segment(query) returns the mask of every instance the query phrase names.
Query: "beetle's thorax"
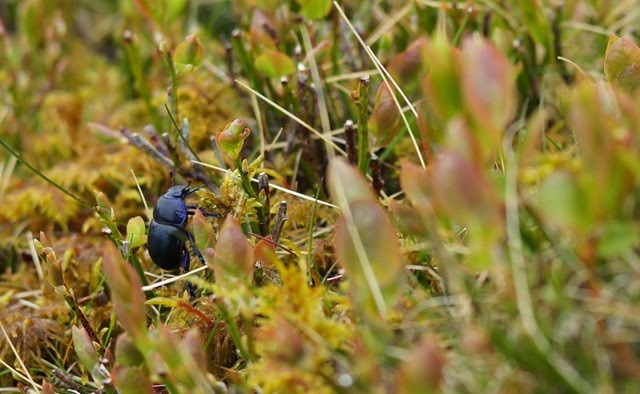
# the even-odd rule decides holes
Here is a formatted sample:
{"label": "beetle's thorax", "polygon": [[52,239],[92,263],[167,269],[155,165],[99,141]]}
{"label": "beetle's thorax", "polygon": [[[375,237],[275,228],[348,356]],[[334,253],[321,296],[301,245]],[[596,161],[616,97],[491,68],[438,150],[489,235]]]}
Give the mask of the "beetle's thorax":
{"label": "beetle's thorax", "polygon": [[171,189],[159,199],[154,209],[153,216],[154,220],[158,223],[179,227],[183,227],[186,225],[188,218],[188,210],[184,200],[179,197],[172,197],[170,193]]}

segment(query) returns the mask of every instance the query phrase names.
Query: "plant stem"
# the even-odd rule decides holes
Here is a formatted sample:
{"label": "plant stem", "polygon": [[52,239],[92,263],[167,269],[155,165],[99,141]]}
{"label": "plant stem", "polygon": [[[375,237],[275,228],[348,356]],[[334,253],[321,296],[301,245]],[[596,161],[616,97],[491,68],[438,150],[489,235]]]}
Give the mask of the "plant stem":
{"label": "plant stem", "polygon": [[252,188],[250,180],[247,174],[243,169],[242,160],[239,155],[236,161],[236,167],[238,171],[240,176],[243,189],[248,195],[250,197],[257,198],[257,196],[253,188]]}
{"label": "plant stem", "polygon": [[[170,73],[171,87],[170,94],[169,92],[170,101],[172,104],[172,109],[173,115],[176,119],[180,119],[179,115],[178,106],[178,91],[177,93],[178,85],[178,78],[176,72],[175,67],[171,53],[168,50],[165,54],[165,60]],[[179,129],[177,132],[179,133]]]}
{"label": "plant stem", "polygon": [[369,79],[369,75],[366,75],[361,77],[358,89],[359,121],[358,124],[358,167],[361,173],[367,174],[369,156],[368,137],[368,101],[370,80]]}
{"label": "plant stem", "polygon": [[242,341],[241,334],[236,322],[235,319],[232,318],[223,302],[218,302],[217,305],[223,319],[227,323],[227,327],[234,343],[244,359],[248,362],[251,362],[251,355],[245,347]]}

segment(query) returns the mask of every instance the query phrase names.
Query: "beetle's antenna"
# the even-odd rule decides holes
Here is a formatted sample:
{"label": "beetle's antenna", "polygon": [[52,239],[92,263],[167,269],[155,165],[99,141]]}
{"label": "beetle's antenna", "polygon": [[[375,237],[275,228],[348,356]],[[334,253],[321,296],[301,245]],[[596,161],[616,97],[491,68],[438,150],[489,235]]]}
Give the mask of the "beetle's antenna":
{"label": "beetle's antenna", "polygon": [[183,190],[182,194],[183,198],[196,192],[196,191],[201,189],[205,187],[203,186],[192,188],[187,187],[189,186],[191,182],[189,182],[189,183]]}
{"label": "beetle's antenna", "polygon": [[194,188],[189,188],[189,187],[193,181],[194,180],[189,178],[188,181],[187,185],[184,187],[182,192],[181,195],[183,199],[187,196],[191,194],[204,187],[205,186],[201,186]]}

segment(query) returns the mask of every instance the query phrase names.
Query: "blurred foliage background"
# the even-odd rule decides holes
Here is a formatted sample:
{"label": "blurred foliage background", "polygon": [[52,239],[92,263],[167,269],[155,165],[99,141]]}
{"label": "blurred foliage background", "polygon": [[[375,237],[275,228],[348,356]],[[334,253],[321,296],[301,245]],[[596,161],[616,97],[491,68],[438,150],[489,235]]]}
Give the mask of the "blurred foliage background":
{"label": "blurred foliage background", "polygon": [[[217,0],[0,0],[0,245],[0,386],[3,392],[89,393],[306,392],[492,393],[499,392],[637,392],[640,388],[640,200],[639,32],[640,4],[634,0],[439,1]],[[187,228],[204,258],[192,258],[190,281],[198,290],[195,300],[184,291],[186,278],[158,269],[148,256],[146,231],[155,204],[172,183],[204,186],[188,202],[221,217],[194,214]]]}

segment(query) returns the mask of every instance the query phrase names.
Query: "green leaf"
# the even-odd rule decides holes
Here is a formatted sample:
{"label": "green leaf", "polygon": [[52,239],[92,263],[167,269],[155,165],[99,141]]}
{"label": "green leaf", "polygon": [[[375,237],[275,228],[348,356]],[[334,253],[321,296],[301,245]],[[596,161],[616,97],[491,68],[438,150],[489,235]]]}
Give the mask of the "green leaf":
{"label": "green leaf", "polygon": [[549,221],[562,227],[575,229],[580,227],[585,224],[586,216],[587,212],[583,195],[576,178],[566,171],[556,171],[546,178],[541,185],[538,194],[538,204],[540,211],[545,217]]}
{"label": "green leaf", "polygon": [[130,336],[125,333],[121,333],[118,337],[116,341],[115,350],[115,359],[117,365],[130,366],[138,366],[144,364],[144,356],[139,352]]}
{"label": "green leaf", "polygon": [[72,335],[75,352],[83,366],[90,372],[92,371],[99,361],[99,357],[86,330],[82,327],[72,326]]}
{"label": "green leaf", "polygon": [[147,238],[145,234],[146,230],[146,226],[144,220],[139,216],[129,219],[127,226],[127,235],[126,240],[130,242],[130,247],[135,248],[141,246],[145,244]]}
{"label": "green leaf", "polygon": [[137,367],[119,366],[115,366],[111,373],[114,387],[118,390],[118,393],[125,394],[143,393],[151,394],[155,393],[152,383],[145,372],[141,369]]}
{"label": "green leaf", "polygon": [[180,300],[174,297],[155,297],[145,301],[145,305],[149,305],[164,306],[169,308],[173,308],[176,307],[180,304]]}
{"label": "green leaf", "polygon": [[604,258],[610,258],[618,256],[627,251],[629,251],[636,247],[640,242],[640,234],[637,224],[626,222],[614,222],[606,225],[601,236],[597,249],[598,256]]}
{"label": "green leaf", "polygon": [[296,71],[296,67],[294,62],[288,55],[276,50],[267,50],[255,59],[255,68],[260,71],[270,78],[277,78],[294,74]]}
{"label": "green leaf", "polygon": [[552,50],[551,44],[552,38],[552,30],[547,17],[546,16],[546,9],[541,5],[539,0],[520,0],[519,3],[523,18],[525,27],[529,32],[534,41],[543,47],[548,50]]}
{"label": "green leaf", "polygon": [[188,73],[198,68],[202,63],[204,59],[204,48],[198,37],[194,35],[190,35],[181,43],[177,47],[174,54],[174,60],[176,71],[180,74]]}
{"label": "green leaf", "polygon": [[299,0],[297,1],[301,8],[300,13],[306,18],[312,20],[317,20],[325,18],[327,16],[331,9],[332,4],[331,0]]}
{"label": "green leaf", "polygon": [[167,0],[167,17],[169,20],[173,20],[183,14],[184,10],[188,3],[188,0]]}
{"label": "green leaf", "polygon": [[224,128],[216,134],[216,142],[220,150],[226,155],[234,161],[238,158],[244,144],[244,140],[250,135],[250,129],[246,127],[246,122],[240,119],[237,119],[227,124]]}
{"label": "green leaf", "polygon": [[337,222],[334,240],[337,255],[341,263],[345,268],[352,287],[351,295],[358,309],[366,316],[380,316],[384,317],[384,313],[396,303],[404,283],[404,266],[396,229],[390,224],[384,211],[377,202],[361,200],[349,204],[349,216],[345,215]]}
{"label": "green leaf", "polygon": [[461,112],[464,107],[461,92],[461,78],[460,74],[462,62],[460,58],[460,51],[451,45],[443,34],[438,34],[426,44],[423,55],[425,64],[428,64],[429,69],[429,73],[423,82],[423,89],[435,115],[444,123]]}
{"label": "green leaf", "polygon": [[100,219],[109,229],[113,237],[118,240],[122,240],[122,235],[121,235],[116,222],[117,221],[114,209],[113,209],[111,204],[107,197],[102,192],[94,191],[95,196],[96,198],[97,206],[94,208]]}

